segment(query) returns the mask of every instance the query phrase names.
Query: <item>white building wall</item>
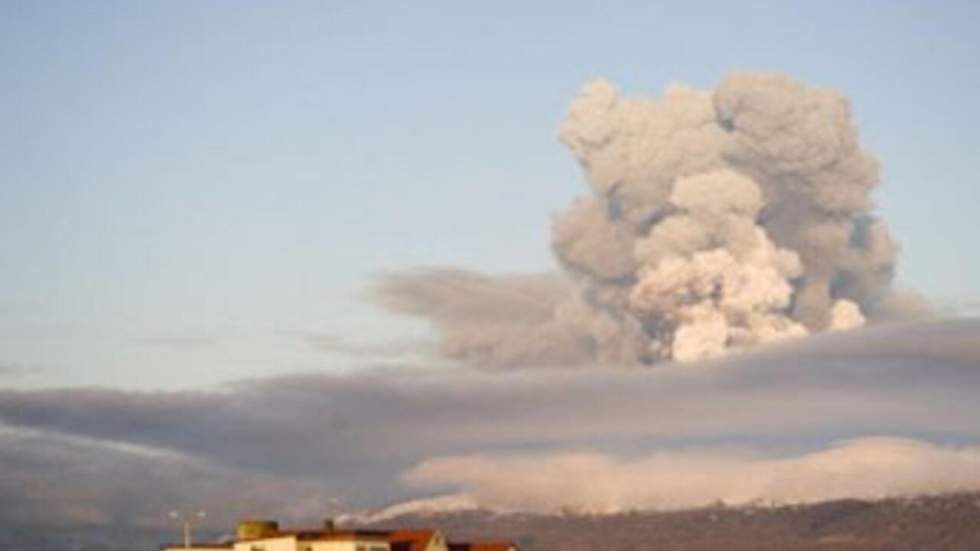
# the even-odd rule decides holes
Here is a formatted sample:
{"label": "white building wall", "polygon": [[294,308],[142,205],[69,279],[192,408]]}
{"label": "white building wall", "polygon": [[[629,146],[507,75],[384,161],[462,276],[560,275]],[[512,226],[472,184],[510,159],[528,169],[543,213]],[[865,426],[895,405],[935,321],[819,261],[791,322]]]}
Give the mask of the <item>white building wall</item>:
{"label": "white building wall", "polygon": [[327,541],[311,542],[312,545],[309,551],[391,551],[387,542],[370,540],[341,540],[339,541]]}
{"label": "white building wall", "polygon": [[236,542],[234,546],[234,551],[298,551],[297,546],[297,542],[295,536],[281,536],[240,542]]}

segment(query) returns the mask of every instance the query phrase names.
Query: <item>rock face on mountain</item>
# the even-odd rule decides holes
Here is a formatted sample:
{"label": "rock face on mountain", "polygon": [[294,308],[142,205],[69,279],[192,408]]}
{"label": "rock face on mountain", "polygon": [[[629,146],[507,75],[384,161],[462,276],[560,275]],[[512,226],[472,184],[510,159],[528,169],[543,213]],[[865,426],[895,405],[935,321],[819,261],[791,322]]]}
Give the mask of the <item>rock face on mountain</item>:
{"label": "rock face on mountain", "polygon": [[384,528],[423,524],[440,527],[449,538],[497,537],[516,541],[523,551],[637,551],[641,550],[736,551],[775,549],[786,551],[830,551],[975,550],[980,549],[980,493],[875,501],[841,500],[809,505],[762,506],[732,508],[721,506],[678,512],[636,512],[602,516],[574,514],[556,515],[499,514],[483,511],[400,516],[380,523]]}

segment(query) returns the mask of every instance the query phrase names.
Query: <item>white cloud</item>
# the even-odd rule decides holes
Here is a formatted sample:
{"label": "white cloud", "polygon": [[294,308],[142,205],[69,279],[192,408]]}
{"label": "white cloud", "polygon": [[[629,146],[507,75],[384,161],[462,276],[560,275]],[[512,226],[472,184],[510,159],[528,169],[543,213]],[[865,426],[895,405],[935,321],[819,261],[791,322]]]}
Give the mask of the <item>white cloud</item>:
{"label": "white cloud", "polygon": [[507,456],[479,455],[428,459],[404,474],[406,482],[423,488],[453,485],[485,506],[524,511],[554,511],[568,507],[582,511],[611,512],[632,509],[674,509],[704,506],[721,500],[727,504],[744,504],[756,502],[812,502],[840,498],[869,498],[980,489],[980,447],[942,447],[919,440],[883,437],[848,440],[818,451],[790,457],[771,457],[745,450],[698,450],[659,452],[632,460],[594,452]]}

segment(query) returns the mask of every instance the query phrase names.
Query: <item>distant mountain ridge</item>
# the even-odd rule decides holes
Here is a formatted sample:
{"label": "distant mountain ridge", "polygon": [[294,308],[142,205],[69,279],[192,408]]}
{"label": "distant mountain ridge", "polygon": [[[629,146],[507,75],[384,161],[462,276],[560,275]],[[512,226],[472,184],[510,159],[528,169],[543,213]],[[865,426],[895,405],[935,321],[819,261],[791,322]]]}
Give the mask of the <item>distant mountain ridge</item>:
{"label": "distant mountain ridge", "polygon": [[935,549],[972,551],[980,550],[980,492],[907,498],[895,498],[872,501],[849,499],[801,505],[764,504],[734,507],[720,505],[692,510],[663,512],[639,511],[603,515],[568,512],[561,514],[504,513],[465,507],[440,512],[426,507],[398,515],[378,517],[364,526],[394,528],[425,524],[439,527],[449,538],[497,537],[516,541],[523,551],[636,551],[640,550],[735,551],[774,549],[785,551],[918,551]]}

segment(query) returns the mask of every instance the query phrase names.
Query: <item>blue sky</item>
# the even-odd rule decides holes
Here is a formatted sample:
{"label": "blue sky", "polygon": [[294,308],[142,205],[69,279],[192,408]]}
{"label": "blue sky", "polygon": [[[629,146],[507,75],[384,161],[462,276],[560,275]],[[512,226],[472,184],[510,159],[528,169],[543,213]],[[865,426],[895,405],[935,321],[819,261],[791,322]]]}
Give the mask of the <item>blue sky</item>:
{"label": "blue sky", "polygon": [[972,2],[913,2],[539,3],[224,2],[26,2],[0,1],[0,358],[5,385],[189,386],[297,370],[344,369],[350,360],[318,352],[302,335],[310,331],[370,342],[424,333],[424,327],[380,313],[358,296],[378,271],[428,264],[454,264],[494,272],[539,271],[555,266],[548,248],[549,217],[584,190],[580,171],[554,136],[569,101],[586,78],[604,75],[630,94],[658,94],[672,80],[710,87],[732,68],[780,71],[812,84],[834,87],[851,97],[864,143],[883,162],[883,183],[876,195],[880,213],[904,247],[897,280],[944,305],[977,302],[980,265],[976,251],[980,72],[976,67],[978,6]]}

